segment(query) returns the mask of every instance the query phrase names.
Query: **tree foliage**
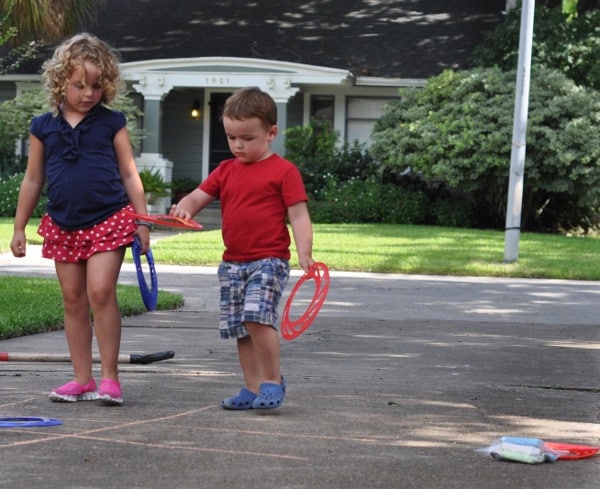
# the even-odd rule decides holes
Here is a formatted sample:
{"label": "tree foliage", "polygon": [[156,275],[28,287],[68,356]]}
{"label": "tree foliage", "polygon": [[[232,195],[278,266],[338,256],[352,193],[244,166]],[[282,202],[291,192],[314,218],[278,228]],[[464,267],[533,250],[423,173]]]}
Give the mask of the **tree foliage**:
{"label": "tree foliage", "polygon": [[[539,6],[535,9],[532,57],[532,66],[558,69],[578,84],[600,89],[600,16],[600,9],[593,9],[582,12],[571,18],[559,8],[548,8],[544,6]],[[521,7],[509,10],[506,20],[495,28],[477,48],[475,52],[475,65],[487,67],[497,66],[506,71],[515,69],[517,64],[520,26]]]}
{"label": "tree foliage", "polygon": [[[514,105],[515,71],[502,72],[498,67],[458,72],[447,71],[431,79],[424,89],[404,89],[399,100],[389,104],[384,115],[375,125],[371,152],[382,166],[382,171],[400,172],[409,167],[422,174],[427,180],[442,182],[468,193],[478,209],[479,226],[501,228],[505,220]],[[539,68],[532,72],[523,201],[522,226],[527,229],[570,229],[576,227],[587,229],[597,224],[600,205],[600,116],[600,92],[578,86],[558,71]]]}
{"label": "tree foliage", "polygon": [[8,13],[5,26],[16,29],[16,33],[12,38],[13,47],[20,46],[35,41],[53,42],[73,33],[87,21],[93,18],[97,10],[104,4],[104,0],[0,0],[0,11]]}
{"label": "tree foliage", "polygon": [[6,10],[3,9],[0,19],[0,76],[17,69],[24,60],[31,58],[37,46],[35,42],[25,44],[7,51],[4,46],[14,40],[18,35],[18,30],[15,26],[10,26],[9,18],[12,12],[13,7],[16,0],[11,0],[6,7]]}

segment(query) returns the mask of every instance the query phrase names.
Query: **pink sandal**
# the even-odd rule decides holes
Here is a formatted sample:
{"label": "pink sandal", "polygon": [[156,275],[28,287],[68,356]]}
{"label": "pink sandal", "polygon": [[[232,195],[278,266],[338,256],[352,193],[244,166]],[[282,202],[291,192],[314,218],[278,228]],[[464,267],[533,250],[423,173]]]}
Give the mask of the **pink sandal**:
{"label": "pink sandal", "polygon": [[103,379],[100,384],[97,398],[105,405],[112,406],[122,405],[123,403],[122,393],[120,384],[118,381],[111,379]]}
{"label": "pink sandal", "polygon": [[97,400],[96,383],[93,377],[89,382],[84,385],[82,385],[74,381],[69,382],[53,390],[52,391],[49,396],[52,401],[59,402],[72,402]]}

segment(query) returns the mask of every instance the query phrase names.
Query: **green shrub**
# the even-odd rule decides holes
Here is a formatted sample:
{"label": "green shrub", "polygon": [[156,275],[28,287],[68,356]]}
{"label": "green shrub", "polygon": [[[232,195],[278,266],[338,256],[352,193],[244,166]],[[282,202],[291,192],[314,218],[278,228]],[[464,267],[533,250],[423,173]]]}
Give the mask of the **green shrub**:
{"label": "green shrub", "polygon": [[309,204],[312,220],[317,223],[383,223],[452,225],[467,228],[471,222],[471,207],[469,202],[443,183],[432,184],[424,179],[422,174],[408,171],[403,168],[377,165],[367,148],[359,143],[338,145],[338,137],[329,126],[319,121],[312,121],[310,126],[287,129],[287,157],[300,168],[310,200]]}
{"label": "green shrub", "polygon": [[150,194],[156,197],[163,197],[169,195],[170,183],[166,183],[159,169],[150,168],[150,166],[140,169],[139,174],[145,193]]}
{"label": "green shrub", "polygon": [[380,201],[381,215],[380,222],[392,224],[422,224],[425,222],[429,205],[429,199],[426,193],[421,190],[407,190],[392,184],[385,184],[380,186]]}
{"label": "green shrub", "polygon": [[433,200],[430,204],[428,215],[428,224],[447,227],[466,228],[472,227],[474,222],[473,215],[473,209],[472,204],[465,199],[454,198],[449,196],[445,198]]}
{"label": "green shrub", "polygon": [[[467,70],[458,72],[448,71],[430,79],[423,89],[405,89],[398,100],[389,103],[384,114],[375,124],[371,151],[386,174],[396,174],[410,168],[429,182],[442,182],[449,187],[468,194],[474,203],[478,227],[501,229],[505,225],[514,107],[515,72],[503,72],[496,68]],[[600,133],[597,129],[600,119],[600,92],[577,86],[560,72],[537,67],[532,73],[527,135],[526,159],[521,224],[522,229],[552,231],[580,228],[586,231],[599,225],[598,218],[600,207]]]}
{"label": "green shrub", "polygon": [[198,180],[186,177],[176,179],[171,182],[171,188],[172,202],[173,204],[177,203],[185,196],[197,188],[199,184]]}
{"label": "green shrub", "polygon": [[[24,177],[24,173],[19,173],[1,180],[0,181],[0,217],[14,217],[16,211],[18,199],[18,193]],[[41,217],[46,210],[47,198],[43,193],[38,203],[33,212],[32,217]]]}
{"label": "green shrub", "polygon": [[15,148],[14,144],[10,147],[10,152],[5,150],[7,146],[0,143],[0,180],[7,179],[16,174],[24,172],[26,168],[26,159],[15,155],[14,152]]}
{"label": "green shrub", "polygon": [[377,170],[373,160],[365,145],[358,142],[339,144],[339,135],[326,123],[314,119],[309,126],[289,128],[286,132],[286,158],[294,162],[301,172],[306,189],[310,197],[321,201],[321,195],[332,178],[340,183],[355,179],[363,180],[376,174]]}
{"label": "green shrub", "polygon": [[319,200],[310,201],[309,206],[312,220],[316,223],[381,223],[414,224],[423,223],[427,212],[428,200],[426,193],[419,190],[407,191],[393,184],[383,184],[375,177],[370,177],[365,180],[355,179],[340,183],[334,178],[330,176]]}

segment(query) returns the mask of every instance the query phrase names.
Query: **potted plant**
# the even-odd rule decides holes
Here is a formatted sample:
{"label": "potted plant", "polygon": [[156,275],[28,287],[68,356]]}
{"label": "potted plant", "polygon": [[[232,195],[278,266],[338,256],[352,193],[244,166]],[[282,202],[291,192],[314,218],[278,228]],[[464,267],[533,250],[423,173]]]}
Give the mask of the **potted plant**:
{"label": "potted plant", "polygon": [[143,185],[147,203],[152,204],[157,198],[169,196],[170,184],[165,182],[160,172],[160,170],[146,167],[139,171],[139,174]]}

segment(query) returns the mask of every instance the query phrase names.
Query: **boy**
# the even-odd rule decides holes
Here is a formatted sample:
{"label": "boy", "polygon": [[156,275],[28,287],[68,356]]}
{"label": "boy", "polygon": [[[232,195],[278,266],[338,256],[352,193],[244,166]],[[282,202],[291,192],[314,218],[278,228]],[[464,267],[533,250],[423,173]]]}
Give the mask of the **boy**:
{"label": "boy", "polygon": [[266,93],[255,87],[240,89],[227,99],[223,113],[223,123],[230,150],[235,158],[223,161],[200,186],[170,209],[173,216],[190,219],[215,199],[220,199],[222,216],[222,234],[225,250],[218,272],[220,284],[220,334],[222,338],[236,338],[240,364],[246,385],[236,395],[222,399],[221,406],[225,409],[270,409],[280,407],[285,396],[285,382],[280,372],[280,345],[276,327],[278,303],[289,277],[290,237],[286,223],[286,217],[291,226],[300,264],[305,272],[312,264],[312,225],[307,206],[307,197],[298,167],[271,151],[271,143],[277,135],[277,109],[274,100]]}

